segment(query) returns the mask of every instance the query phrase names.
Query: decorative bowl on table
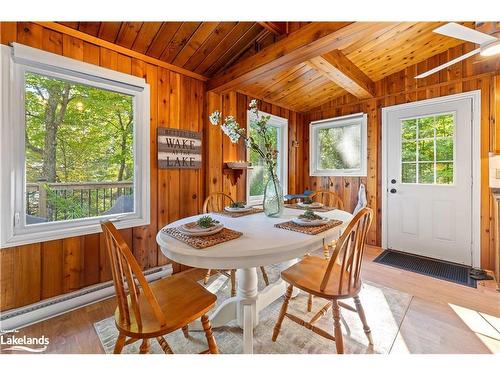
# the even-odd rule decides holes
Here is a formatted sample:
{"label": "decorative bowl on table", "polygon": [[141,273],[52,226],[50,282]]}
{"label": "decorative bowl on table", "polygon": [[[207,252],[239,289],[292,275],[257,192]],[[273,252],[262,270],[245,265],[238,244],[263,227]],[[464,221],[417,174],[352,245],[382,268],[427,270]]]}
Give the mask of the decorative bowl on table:
{"label": "decorative bowl on table", "polygon": [[182,225],[178,228],[180,232],[189,236],[195,237],[199,237],[213,235],[223,230],[224,225],[218,221],[213,219],[209,216],[204,216],[197,221],[188,223]]}
{"label": "decorative bowl on table", "polygon": [[320,216],[309,210],[306,210],[303,214],[298,216],[298,217],[292,219],[292,223],[302,226],[319,226],[327,224],[329,221],[329,219]]}
{"label": "decorative bowl on table", "polygon": [[234,213],[243,212],[247,212],[251,210],[253,208],[252,207],[247,205],[243,202],[234,202],[228,206],[227,206],[223,209],[228,212],[236,212]]}

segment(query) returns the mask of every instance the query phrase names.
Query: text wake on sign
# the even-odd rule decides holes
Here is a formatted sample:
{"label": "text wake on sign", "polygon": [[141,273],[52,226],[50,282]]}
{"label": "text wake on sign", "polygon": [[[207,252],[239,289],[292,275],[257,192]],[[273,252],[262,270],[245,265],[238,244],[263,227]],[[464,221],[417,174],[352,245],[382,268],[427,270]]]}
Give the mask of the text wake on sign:
{"label": "text wake on sign", "polygon": [[165,128],[158,128],[158,168],[163,169],[197,169],[201,168],[202,158],[202,136],[201,132],[195,132],[184,130]]}

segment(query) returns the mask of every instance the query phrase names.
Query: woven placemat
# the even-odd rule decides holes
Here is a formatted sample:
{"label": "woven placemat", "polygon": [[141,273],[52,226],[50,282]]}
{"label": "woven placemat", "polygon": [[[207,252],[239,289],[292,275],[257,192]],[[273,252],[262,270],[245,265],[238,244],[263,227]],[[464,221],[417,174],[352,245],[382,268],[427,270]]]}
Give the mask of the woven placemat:
{"label": "woven placemat", "polygon": [[326,224],[318,226],[301,226],[296,224],[291,221],[275,224],[275,227],[279,228],[298,232],[311,235],[315,235],[340,225],[344,222],[332,219]]}
{"label": "woven placemat", "polygon": [[328,212],[336,209],[337,208],[333,207],[324,206],[320,208],[308,208],[302,207],[296,204],[285,204],[285,207],[295,209],[306,210],[308,209],[314,212]]}
{"label": "woven placemat", "polygon": [[250,215],[263,212],[264,210],[261,208],[252,207],[252,209],[248,211],[242,212],[231,212],[223,210],[223,211],[214,212],[215,214],[219,214],[225,216],[233,218],[236,218],[248,215]]}
{"label": "woven placemat", "polygon": [[178,228],[172,227],[162,229],[162,233],[163,232],[176,239],[185,243],[194,248],[202,249],[235,239],[240,237],[243,233],[228,228],[224,228],[219,232],[210,236],[198,237],[193,237],[185,234],[178,230]]}

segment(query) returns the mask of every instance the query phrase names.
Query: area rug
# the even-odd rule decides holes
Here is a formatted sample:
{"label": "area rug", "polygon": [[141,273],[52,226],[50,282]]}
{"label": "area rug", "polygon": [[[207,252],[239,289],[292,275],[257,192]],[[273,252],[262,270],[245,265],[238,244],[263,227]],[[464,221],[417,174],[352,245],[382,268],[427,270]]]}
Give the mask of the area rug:
{"label": "area rug", "polygon": [[[369,282],[364,282],[360,297],[373,335],[374,345],[370,346],[363,330],[362,325],[357,314],[345,309],[341,309],[345,323],[342,326],[344,337],[345,352],[350,354],[361,353],[388,353],[397,335],[402,320],[411,300],[411,296],[405,293]],[[336,354],[335,342],[324,338],[285,318],[278,340],[273,343],[271,339],[273,328],[283,301],[281,297],[261,312],[258,325],[254,331],[254,353],[261,354]],[[190,331],[190,337],[186,340],[181,330],[164,336],[175,353],[195,354],[208,348],[203,331]],[[222,354],[242,353],[242,331],[234,321],[225,326],[213,329],[219,349]],[[105,353],[112,353],[118,335],[113,316],[93,324]],[[307,294],[301,293],[290,301],[288,312],[310,319],[327,301],[315,298],[312,313],[307,313]],[[208,289],[217,295],[219,304],[230,296],[230,286],[228,278],[219,274],[212,276],[207,286]],[[333,333],[333,324],[331,310],[316,325]],[[266,267],[271,283],[279,278],[281,267],[279,265]],[[123,353],[135,354],[139,352],[140,341],[124,348]],[[151,340],[151,353],[164,354],[156,340]],[[264,281],[259,277],[259,289],[265,288]],[[351,305],[353,301],[346,301]]]}

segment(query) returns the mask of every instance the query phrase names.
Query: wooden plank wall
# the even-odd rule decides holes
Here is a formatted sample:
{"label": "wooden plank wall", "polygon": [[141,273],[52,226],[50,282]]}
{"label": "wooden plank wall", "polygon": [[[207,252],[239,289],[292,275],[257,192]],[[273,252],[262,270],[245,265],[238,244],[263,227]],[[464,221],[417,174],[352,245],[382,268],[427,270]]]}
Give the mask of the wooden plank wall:
{"label": "wooden plank wall", "polygon": [[309,161],[305,158],[302,167],[304,171],[304,187],[312,189],[329,189],[335,191],[342,197],[347,210],[352,211],[357,203],[356,195],[360,183],[366,183],[369,204],[377,213],[367,241],[374,245],[381,245],[381,108],[393,105],[475,90],[481,90],[481,163],[482,167],[481,188],[481,250],[482,268],[493,268],[494,245],[493,230],[493,202],[488,186],[488,151],[499,148],[500,120],[494,121],[498,114],[498,98],[500,94],[497,75],[500,71],[500,58],[484,60],[468,59],[445,70],[421,80],[414,80],[414,76],[472,50],[474,46],[470,44],[463,44],[384,78],[376,82],[376,95],[373,99],[359,100],[351,95],[339,97],[304,115],[304,123],[302,136],[306,151],[308,146],[308,126],[311,121],[361,112],[368,113],[368,174],[367,178],[345,177],[309,177]]}
{"label": "wooden plank wall", "polygon": [[[158,250],[155,239],[158,228],[173,220],[200,212],[205,195],[222,190],[238,200],[245,200],[246,189],[245,174],[235,181],[232,176],[224,173],[224,161],[246,158],[244,145],[233,146],[218,128],[207,123],[206,114],[216,109],[222,110],[223,116],[236,115],[239,123],[245,127],[247,105],[251,98],[244,94],[233,92],[222,95],[206,92],[203,82],[134,57],[125,56],[115,51],[30,23],[1,22],[0,27],[1,43],[6,44],[13,41],[130,74],[145,77],[151,88],[151,225],[123,230],[123,234],[141,265],[145,269],[169,262]],[[480,62],[470,59],[418,82],[412,78],[419,73],[473,49],[472,45],[461,45],[376,82],[376,98],[361,101],[350,95],[337,98],[315,110],[304,114],[296,112],[265,102],[260,103],[260,110],[289,119],[289,193],[301,192],[305,189],[332,189],[342,197],[347,210],[352,210],[357,202],[357,191],[360,183],[366,183],[369,203],[378,213],[369,235],[368,242],[378,246],[381,242],[380,204],[381,168],[381,107],[478,89],[482,91],[482,141],[481,154],[483,171],[487,170],[487,152],[496,148],[500,152],[500,121],[494,122],[499,115],[500,79],[494,75],[500,72],[500,58]],[[0,310],[11,309],[107,280],[111,278],[102,236],[96,234],[5,249],[0,250]],[[308,151],[308,125],[309,121],[349,114],[357,112],[368,112],[369,163],[367,178],[314,178],[309,176]],[[172,127],[199,131],[204,128],[205,161],[203,170],[158,170],[156,163],[156,126]],[[492,209],[493,205],[487,185],[487,173],[483,173],[481,190],[482,196],[481,218],[483,267],[491,268],[493,260]],[[180,266],[174,264],[174,271],[181,270]]]}
{"label": "wooden plank wall", "polygon": [[[171,127],[199,131],[203,130],[205,86],[203,82],[138,59],[123,55],[115,51],[28,22],[1,22],[0,27],[1,43],[6,44],[13,41],[54,53],[126,73],[144,77],[151,87],[151,117],[149,126],[151,137],[151,225],[127,229],[121,231],[143,269],[154,267],[169,262],[158,250],[155,239],[157,229],[169,222],[184,216],[196,214],[200,211],[204,196],[204,170],[158,170],[156,152],[156,126]],[[102,234],[90,235],[9,248],[0,250],[0,310],[7,310],[111,279],[108,261]],[[178,266],[174,264],[174,270],[179,270]]]}
{"label": "wooden plank wall", "polygon": [[[237,145],[231,144],[229,138],[223,134],[219,127],[212,125],[206,120],[206,153],[205,157],[207,161],[206,172],[206,195],[216,192],[224,192],[237,200],[246,201],[246,171],[241,174],[239,178],[224,172],[224,162],[235,160],[246,160],[246,150],[242,141]],[[302,163],[304,152],[303,144],[295,145],[293,141],[299,141],[302,137],[303,114],[265,102],[259,102],[259,110],[288,119],[288,194],[302,192],[304,183]],[[229,115],[236,116],[237,122],[243,127],[247,127],[247,112],[251,97],[241,93],[231,92],[221,95],[208,91],[206,103],[208,114],[216,110],[221,110],[223,119]]]}

